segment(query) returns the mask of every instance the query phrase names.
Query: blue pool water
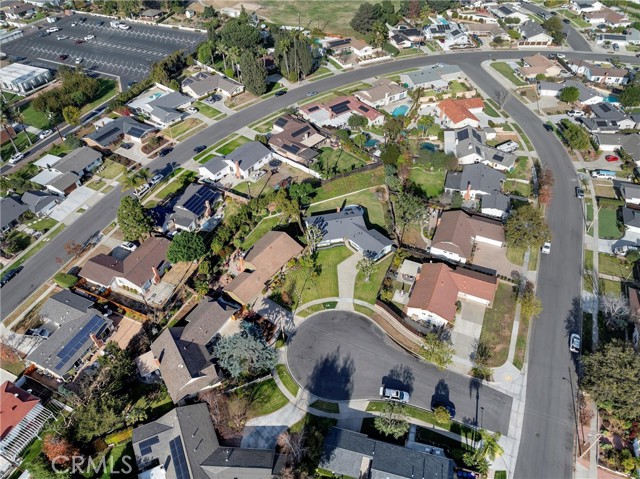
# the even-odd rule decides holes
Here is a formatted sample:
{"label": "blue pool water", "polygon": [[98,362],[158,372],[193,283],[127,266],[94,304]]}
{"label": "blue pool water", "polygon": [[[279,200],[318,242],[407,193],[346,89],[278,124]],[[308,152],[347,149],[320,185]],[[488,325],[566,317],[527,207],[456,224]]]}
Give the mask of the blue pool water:
{"label": "blue pool water", "polygon": [[427,142],[423,143],[420,145],[421,149],[422,149],[434,152],[438,150],[438,148],[435,144]]}
{"label": "blue pool water", "polygon": [[609,95],[603,99],[604,102],[611,103],[619,103],[619,100],[617,96],[613,95]]}
{"label": "blue pool water", "polygon": [[157,92],[149,96],[150,99],[156,99],[162,96],[162,94],[161,92]]}
{"label": "blue pool water", "polygon": [[393,110],[392,115],[393,117],[397,117],[403,115],[405,115],[409,109],[409,105],[400,105]]}
{"label": "blue pool water", "polygon": [[378,144],[378,140],[374,139],[370,139],[365,142],[364,146],[368,148],[374,147]]}
{"label": "blue pool water", "polygon": [[447,20],[441,17],[439,17],[438,20],[439,20],[441,24],[446,25],[450,24],[449,23]]}

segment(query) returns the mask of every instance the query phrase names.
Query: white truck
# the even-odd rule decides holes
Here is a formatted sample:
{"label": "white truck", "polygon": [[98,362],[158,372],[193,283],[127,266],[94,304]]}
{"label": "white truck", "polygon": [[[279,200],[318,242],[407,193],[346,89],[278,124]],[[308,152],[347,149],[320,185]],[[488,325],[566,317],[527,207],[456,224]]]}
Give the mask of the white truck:
{"label": "white truck", "polygon": [[380,395],[382,398],[400,402],[404,403],[408,403],[410,399],[410,395],[408,392],[392,389],[386,388],[382,385],[380,388]]}
{"label": "white truck", "polygon": [[119,28],[120,24],[120,22],[116,21],[111,21],[110,23],[110,27],[115,28]]}

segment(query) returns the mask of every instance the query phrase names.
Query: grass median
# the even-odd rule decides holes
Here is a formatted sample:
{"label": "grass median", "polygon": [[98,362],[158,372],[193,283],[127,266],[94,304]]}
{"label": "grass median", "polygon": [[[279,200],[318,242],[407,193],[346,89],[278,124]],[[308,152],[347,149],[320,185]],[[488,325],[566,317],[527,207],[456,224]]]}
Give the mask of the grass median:
{"label": "grass median", "polygon": [[298,385],[290,374],[286,365],[282,364],[278,364],[276,367],[276,371],[281,381],[286,388],[291,394],[292,396],[296,397],[298,393],[299,389]]}

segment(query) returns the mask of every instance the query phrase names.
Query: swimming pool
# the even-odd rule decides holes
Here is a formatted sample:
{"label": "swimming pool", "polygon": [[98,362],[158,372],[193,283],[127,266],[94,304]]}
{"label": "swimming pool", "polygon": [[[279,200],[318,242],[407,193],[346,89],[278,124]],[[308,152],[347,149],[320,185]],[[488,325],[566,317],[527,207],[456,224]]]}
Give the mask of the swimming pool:
{"label": "swimming pool", "polygon": [[428,150],[429,151],[434,152],[438,150],[438,146],[432,143],[426,142],[421,144],[420,148],[424,150]]}
{"label": "swimming pool", "polygon": [[153,94],[148,97],[152,100],[159,98],[163,95],[161,92],[157,92]]}
{"label": "swimming pool", "polygon": [[438,17],[439,22],[444,25],[448,25],[450,23],[447,20],[441,17]]}
{"label": "swimming pool", "polygon": [[619,103],[619,99],[616,95],[612,95],[612,94],[603,99],[604,102],[611,103]]}
{"label": "swimming pool", "polygon": [[406,115],[407,111],[409,110],[409,106],[407,105],[400,105],[393,110],[392,115],[394,117],[403,116],[401,115]]}
{"label": "swimming pool", "polygon": [[374,139],[370,139],[365,142],[364,146],[368,148],[375,147],[379,142],[378,140]]}

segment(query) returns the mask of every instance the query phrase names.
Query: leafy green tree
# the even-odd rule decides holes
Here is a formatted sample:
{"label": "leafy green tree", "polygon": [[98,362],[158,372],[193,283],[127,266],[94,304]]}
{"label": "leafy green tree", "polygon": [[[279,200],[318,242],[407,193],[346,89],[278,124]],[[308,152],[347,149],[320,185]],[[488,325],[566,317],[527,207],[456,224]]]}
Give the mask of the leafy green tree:
{"label": "leafy green tree", "polygon": [[242,51],[253,51],[261,42],[261,38],[258,30],[240,18],[235,18],[230,20],[224,25],[220,31],[220,37],[223,43],[228,47],[237,47]]}
{"label": "leafy green tree", "polygon": [[125,423],[122,412],[125,405],[125,401],[122,395],[107,394],[85,402],[75,409],[70,433],[76,442],[84,444],[90,443],[95,438],[101,436],[123,427]]}
{"label": "leafy green tree", "polygon": [[406,226],[415,222],[425,210],[425,205],[421,198],[407,192],[403,192],[392,196],[393,206],[393,214],[396,231],[401,243]]}
{"label": "leafy green tree", "polygon": [[123,233],[123,236],[126,241],[132,241],[141,239],[148,235],[153,227],[154,223],[152,219],[146,212],[139,200],[130,196],[124,196],[121,201],[117,214],[117,218],[118,224]]}
{"label": "leafy green tree", "polygon": [[546,240],[547,242],[551,237],[551,233],[543,215],[541,210],[530,204],[528,204],[516,209],[506,222],[505,229],[505,235],[508,246],[523,248],[540,248]]}
{"label": "leafy green tree", "polygon": [[203,10],[202,17],[208,19],[213,18],[217,15],[215,10],[212,6],[208,5],[206,6],[205,6]]}
{"label": "leafy green tree", "polygon": [[63,117],[68,124],[72,126],[77,126],[80,122],[80,118],[81,116],[80,111],[77,107],[73,106],[67,106],[63,108],[62,113]]}
{"label": "leafy green tree", "polygon": [[174,236],[167,251],[167,258],[171,263],[188,262],[196,261],[206,255],[207,249],[202,238],[198,233],[187,231],[182,231]]}
{"label": "leafy green tree", "polygon": [[242,76],[242,80],[247,90],[248,91],[255,95],[261,95],[265,93],[267,89],[267,84],[266,79],[267,73],[263,64],[257,59],[253,53],[249,51],[245,51],[241,56],[239,61],[240,69]]}
{"label": "leafy green tree", "polygon": [[401,153],[400,149],[396,143],[390,143],[382,148],[380,159],[386,165],[396,165]]}
{"label": "leafy green tree", "polygon": [[204,64],[211,64],[213,60],[213,49],[211,43],[208,41],[204,42],[198,47],[197,54],[198,61]]}
{"label": "leafy green tree", "polygon": [[571,122],[567,119],[563,119],[560,123],[562,127],[560,132],[571,150],[585,151],[591,147],[590,137],[587,131],[581,126]]}
{"label": "leafy green tree", "polygon": [[397,439],[407,434],[410,428],[410,424],[408,421],[404,404],[393,401],[387,401],[380,415],[376,416],[374,420],[374,425],[376,429],[387,436],[391,436]]}
{"label": "leafy green tree", "polygon": [[438,334],[434,332],[429,332],[422,338],[422,346],[419,352],[422,358],[436,365],[439,369],[443,370],[453,362],[454,347],[440,338]]}
{"label": "leafy green tree", "polygon": [[403,122],[400,118],[390,117],[384,122],[383,129],[387,142],[395,142],[398,137],[403,130],[404,126]]}
{"label": "leafy green tree", "polygon": [[363,133],[358,133],[353,139],[354,144],[359,148],[363,148],[365,145],[367,140],[367,136]]}
{"label": "leafy green tree", "polygon": [[446,407],[441,406],[437,406],[433,411],[434,419],[437,424],[441,426],[448,426],[451,422],[451,416],[449,412]]}
{"label": "leafy green tree", "polygon": [[356,269],[362,273],[365,277],[364,281],[369,283],[371,275],[375,272],[376,268],[377,270],[374,260],[367,256],[364,257],[358,261],[356,265]]}
{"label": "leafy green tree", "polygon": [[559,96],[559,100],[568,103],[572,103],[576,102],[579,98],[579,89],[574,86],[567,86],[560,91]]}
{"label": "leafy green tree", "polygon": [[543,22],[542,26],[553,39],[553,42],[557,45],[561,45],[564,39],[563,34],[563,25],[562,21],[558,15],[552,16]]}
{"label": "leafy green tree", "polygon": [[504,453],[503,449],[500,445],[499,440],[502,435],[498,432],[492,434],[482,428],[478,432],[480,436],[480,446],[472,452],[466,452],[463,456],[463,461],[467,466],[477,468],[482,474],[486,474],[489,468],[491,462]]}
{"label": "leafy green tree", "polygon": [[543,309],[541,300],[536,296],[532,282],[528,282],[523,292],[518,297],[521,307],[521,315],[525,318],[529,319],[537,316],[541,313]]}
{"label": "leafy green tree", "polygon": [[208,281],[200,279],[196,279],[194,282],[194,290],[196,294],[200,299],[207,295],[210,289]]}
{"label": "leafy green tree", "polygon": [[303,182],[301,183],[295,183],[290,186],[289,191],[289,195],[293,200],[297,200],[301,205],[305,205],[309,203],[312,197],[316,195],[316,190],[312,184],[308,182]]}
{"label": "leafy green tree", "polygon": [[217,359],[220,366],[228,372],[232,378],[237,379],[243,376],[253,376],[270,371],[277,364],[277,355],[274,349],[269,347],[255,332],[249,331],[245,328],[244,330],[233,335],[224,337],[219,341],[214,350],[214,355]]}
{"label": "leafy green tree", "polygon": [[633,84],[625,87],[619,97],[620,103],[625,107],[632,107],[640,105],[640,84]]}
{"label": "leafy green tree", "polygon": [[360,115],[351,115],[349,118],[347,124],[348,122],[349,127],[356,128],[360,128],[366,126],[368,123],[368,121],[364,116]]}
{"label": "leafy green tree", "polygon": [[383,14],[382,8],[380,4],[373,4],[366,2],[361,4],[351,21],[350,25],[357,33],[365,34],[371,31],[375,23],[382,18]]}
{"label": "leafy green tree", "polygon": [[141,407],[133,407],[126,416],[125,423],[129,426],[144,422],[148,419],[148,415],[146,410]]}
{"label": "leafy green tree", "polygon": [[615,339],[596,352],[582,357],[582,363],[584,370],[582,385],[592,396],[599,407],[605,409],[618,418],[631,421],[637,420],[640,415],[640,368],[640,356],[636,354],[631,344]]}
{"label": "leafy green tree", "polygon": [[306,229],[305,234],[306,239],[312,254],[316,252],[317,246],[322,240],[323,236],[322,232],[318,226],[312,224]]}

